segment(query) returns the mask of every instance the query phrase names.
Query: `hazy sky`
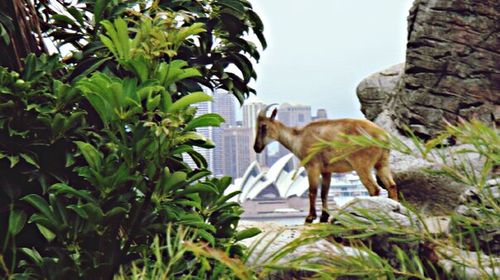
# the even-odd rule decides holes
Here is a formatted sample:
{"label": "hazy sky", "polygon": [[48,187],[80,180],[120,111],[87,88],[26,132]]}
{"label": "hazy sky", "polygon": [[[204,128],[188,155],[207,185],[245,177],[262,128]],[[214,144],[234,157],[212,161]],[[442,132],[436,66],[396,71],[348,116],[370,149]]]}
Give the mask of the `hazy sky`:
{"label": "hazy sky", "polygon": [[312,106],[314,116],[317,108],[327,108],[329,118],[354,117],[363,117],[355,92],[356,87],[362,79],[373,73],[404,61],[406,44],[406,17],[413,1],[409,0],[250,0],[264,23],[268,48],[263,51],[261,59],[256,68],[258,78],[254,86],[257,91],[257,97],[266,103],[300,103]]}

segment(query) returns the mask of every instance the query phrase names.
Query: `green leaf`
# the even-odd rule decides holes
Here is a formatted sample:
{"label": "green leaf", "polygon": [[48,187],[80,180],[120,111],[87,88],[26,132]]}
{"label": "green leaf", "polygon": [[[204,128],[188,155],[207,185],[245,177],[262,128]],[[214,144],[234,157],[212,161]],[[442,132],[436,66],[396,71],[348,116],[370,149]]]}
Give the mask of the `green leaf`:
{"label": "green leaf", "polygon": [[238,232],[235,236],[235,241],[239,241],[253,237],[261,233],[262,231],[258,228],[254,227],[252,228],[245,229],[243,230]]}
{"label": "green leaf", "polygon": [[82,209],[80,205],[70,205],[66,208],[73,210],[77,215],[86,220],[86,219],[90,218],[89,217],[87,213],[84,209]]}
{"label": "green leaf", "polygon": [[66,184],[62,183],[57,183],[52,185],[49,189],[50,192],[52,192],[57,195],[61,194],[68,194],[68,195],[87,200],[88,201],[94,201],[93,197],[90,196],[90,192],[86,190],[77,190],[70,186]]}
{"label": "green leaf", "polygon": [[11,236],[15,236],[16,235],[21,231],[25,224],[27,219],[27,215],[24,211],[16,210],[12,210],[14,211],[10,211],[9,217],[8,232]]}
{"label": "green leaf", "polygon": [[208,113],[210,114],[205,114],[195,118],[188,123],[185,128],[185,130],[192,130],[199,127],[216,126],[220,126],[220,124],[224,122],[224,120],[220,115],[213,113]]}
{"label": "green leaf", "polygon": [[96,0],[95,3],[93,14],[94,16],[94,26],[98,26],[99,22],[101,21],[102,15],[104,10],[111,0]]}
{"label": "green leaf", "polygon": [[171,113],[174,112],[181,110],[193,104],[201,102],[212,101],[212,97],[203,92],[195,92],[183,97],[175,102],[169,107],[167,111]]}
{"label": "green leaf", "polygon": [[24,201],[25,201],[40,211],[43,215],[49,219],[51,219],[55,220],[55,218],[48,204],[45,200],[44,198],[39,195],[35,194],[29,194],[22,198],[20,199]]}
{"label": "green leaf", "polygon": [[67,16],[60,14],[55,14],[53,15],[52,16],[53,21],[54,20],[56,24],[65,23],[67,24],[76,26],[77,25],[74,20],[73,20]]}
{"label": "green leaf", "polygon": [[199,229],[196,231],[198,235],[208,241],[211,245],[212,246],[214,246],[216,241],[213,235],[211,234],[207,231],[202,229]]}
{"label": "green leaf", "polygon": [[203,192],[207,192],[215,194],[219,194],[218,190],[211,186],[211,185],[204,183],[196,183],[198,184],[191,185],[187,187],[182,191],[175,194],[178,195],[183,195],[187,194]]}
{"label": "green leaf", "polygon": [[128,30],[127,23],[121,18],[116,18],[114,21],[114,25],[115,25],[118,37],[119,42],[122,49],[122,59],[129,59],[130,57],[130,39],[128,35]]}
{"label": "green leaf", "polygon": [[53,232],[42,225],[41,225],[37,223],[36,225],[40,232],[47,240],[47,241],[51,242],[56,236]]}
{"label": "green leaf", "polygon": [[84,21],[82,13],[76,8],[74,7],[69,7],[67,10],[73,17],[74,18],[78,21],[78,23],[82,26],[84,25]]}
{"label": "green leaf", "polygon": [[37,250],[33,248],[34,249],[31,249],[23,247],[23,248],[18,249],[25,254],[35,263],[40,267],[43,263],[43,259]]}
{"label": "green leaf", "polygon": [[169,192],[181,184],[186,183],[187,174],[185,172],[177,171],[176,173],[170,174],[165,175],[160,182],[161,190],[162,193],[165,194]]}
{"label": "green leaf", "polygon": [[76,141],[73,143],[77,144],[77,146],[89,165],[89,166],[95,170],[99,170],[101,166],[102,160],[102,154],[93,146],[91,144],[80,141]]}
{"label": "green leaf", "polygon": [[202,154],[194,150],[192,150],[187,152],[192,159],[195,163],[198,168],[207,168],[208,164],[207,160],[206,160]]}
{"label": "green leaf", "polygon": [[13,168],[19,161],[19,156],[8,156],[7,158],[9,159],[10,163],[10,168]]}

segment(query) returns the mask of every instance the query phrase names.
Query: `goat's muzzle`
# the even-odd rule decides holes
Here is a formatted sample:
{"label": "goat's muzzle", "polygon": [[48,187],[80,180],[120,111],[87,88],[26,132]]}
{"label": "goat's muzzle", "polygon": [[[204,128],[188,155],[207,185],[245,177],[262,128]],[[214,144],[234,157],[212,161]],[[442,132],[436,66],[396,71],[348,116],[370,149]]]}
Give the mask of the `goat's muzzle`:
{"label": "goat's muzzle", "polygon": [[265,147],[261,145],[257,145],[257,142],[254,146],[254,151],[257,153],[261,153],[264,148]]}

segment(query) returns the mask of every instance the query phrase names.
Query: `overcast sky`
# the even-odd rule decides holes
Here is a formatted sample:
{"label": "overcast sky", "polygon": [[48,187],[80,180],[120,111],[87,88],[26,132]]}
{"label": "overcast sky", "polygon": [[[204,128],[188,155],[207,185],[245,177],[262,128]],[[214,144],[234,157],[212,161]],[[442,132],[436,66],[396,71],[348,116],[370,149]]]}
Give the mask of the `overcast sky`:
{"label": "overcast sky", "polygon": [[354,117],[363,117],[355,92],[356,87],[362,79],[373,73],[404,61],[406,41],[406,17],[413,1],[409,0],[250,0],[255,10],[261,17],[264,23],[268,48],[263,51],[261,59],[256,68],[258,78],[254,86],[257,91],[257,97],[266,103],[299,103],[312,106],[314,116],[317,108],[326,108],[329,118]]}

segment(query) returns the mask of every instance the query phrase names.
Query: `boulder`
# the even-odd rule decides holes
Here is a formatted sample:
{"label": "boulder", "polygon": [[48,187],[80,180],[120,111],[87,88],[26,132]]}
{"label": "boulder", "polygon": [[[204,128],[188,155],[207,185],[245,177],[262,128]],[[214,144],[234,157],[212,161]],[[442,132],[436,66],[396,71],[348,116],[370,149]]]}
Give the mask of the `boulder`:
{"label": "boulder", "polygon": [[[359,240],[369,247],[376,253],[383,258],[387,259],[390,264],[395,267],[399,266],[399,260],[397,257],[397,252],[393,249],[397,246],[408,254],[418,254],[420,250],[420,240],[414,236],[405,234],[407,232],[419,232],[423,230],[423,225],[415,214],[401,204],[391,199],[383,197],[370,197],[366,198],[356,198],[339,209],[332,217],[331,223],[346,227],[346,231],[339,235],[333,236],[337,241],[344,242],[352,242],[352,235],[362,235]],[[379,227],[373,227],[373,223],[379,224]],[[380,230],[382,228],[388,230]]]}
{"label": "boulder", "polygon": [[356,92],[361,105],[361,110],[367,119],[374,120],[383,110],[387,108],[395,94],[399,82],[404,71],[404,64],[402,63],[393,66],[383,71],[374,74],[363,80],[357,87]]}
{"label": "boulder", "polygon": [[433,175],[422,169],[414,169],[396,173],[394,177],[401,197],[413,207],[426,216],[434,216],[449,215],[453,213],[460,203],[460,197],[467,188],[464,184],[458,183],[448,177],[440,175]]}
{"label": "boulder", "polygon": [[408,39],[404,71],[392,69],[390,76],[384,76],[385,71],[373,75],[361,82],[357,91],[362,107],[363,112],[368,119],[373,119],[387,107],[399,130],[406,125],[413,129],[415,133],[424,138],[434,137],[442,128],[445,120],[453,123],[460,118],[466,119],[475,118],[489,123],[500,122],[500,37],[499,29],[500,7],[497,0],[474,1],[468,0],[415,0],[408,19]]}

